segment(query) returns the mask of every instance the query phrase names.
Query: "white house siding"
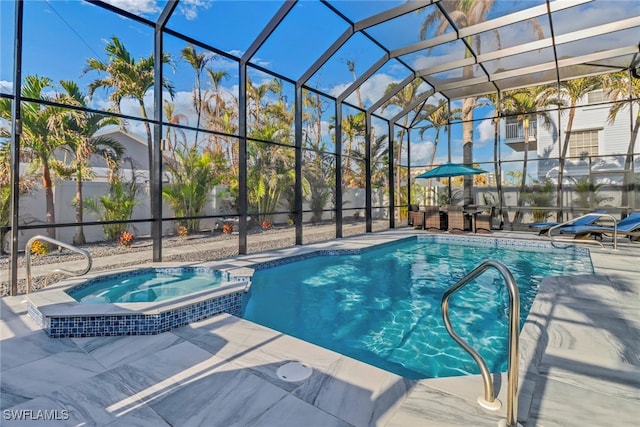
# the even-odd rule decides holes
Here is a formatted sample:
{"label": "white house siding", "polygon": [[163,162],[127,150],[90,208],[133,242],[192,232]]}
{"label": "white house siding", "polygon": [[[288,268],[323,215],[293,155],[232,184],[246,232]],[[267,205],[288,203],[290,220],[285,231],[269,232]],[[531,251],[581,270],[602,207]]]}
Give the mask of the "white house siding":
{"label": "white house siding", "polygon": [[[602,167],[609,169],[624,163],[624,158],[618,157],[626,154],[630,138],[630,118],[628,109],[624,109],[619,112],[614,123],[610,125],[607,120],[610,105],[578,106],[571,131],[598,130],[599,156],[613,156],[602,160],[608,164]],[[544,158],[546,150],[550,150],[545,155],[551,159],[558,159],[561,145],[564,141],[569,112],[565,110],[561,116],[560,120],[563,127],[559,135],[557,130],[558,116],[557,112],[550,112],[553,124],[549,129],[542,126],[543,120],[538,118],[538,147],[537,154],[540,159]],[[589,172],[586,162],[579,162],[568,161],[566,174],[585,175]],[[553,172],[541,166],[539,170],[540,178],[547,176],[554,176]],[[594,165],[599,160],[594,158]]]}

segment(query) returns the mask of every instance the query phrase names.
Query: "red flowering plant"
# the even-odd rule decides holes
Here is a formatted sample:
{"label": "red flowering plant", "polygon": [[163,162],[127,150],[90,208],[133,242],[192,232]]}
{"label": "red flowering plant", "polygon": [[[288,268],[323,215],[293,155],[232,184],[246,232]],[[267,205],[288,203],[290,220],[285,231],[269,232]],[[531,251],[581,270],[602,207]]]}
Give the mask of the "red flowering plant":
{"label": "red flowering plant", "polygon": [[231,234],[233,231],[233,223],[231,222],[225,222],[223,225],[223,226],[222,230],[224,234]]}
{"label": "red flowering plant", "polygon": [[133,234],[127,231],[123,231],[120,236],[119,239],[119,244],[125,247],[130,247],[134,238]]}

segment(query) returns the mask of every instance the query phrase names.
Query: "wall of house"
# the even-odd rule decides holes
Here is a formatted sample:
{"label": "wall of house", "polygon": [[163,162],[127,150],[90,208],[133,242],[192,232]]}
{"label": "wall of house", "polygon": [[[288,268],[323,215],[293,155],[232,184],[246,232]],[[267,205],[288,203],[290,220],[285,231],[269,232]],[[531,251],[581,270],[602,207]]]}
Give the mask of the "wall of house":
{"label": "wall of house", "polygon": [[[581,106],[577,107],[572,128],[573,131],[580,131],[598,129],[599,149],[599,155],[614,155],[626,154],[630,137],[630,118],[628,109],[619,112],[614,123],[610,125],[607,120],[610,105]],[[561,139],[558,144],[558,116],[556,112],[550,112],[553,124],[549,129],[544,128],[542,118],[538,117],[538,148],[537,152],[540,157],[544,156],[546,150],[550,150],[549,155],[553,158],[558,158],[560,145],[564,140],[568,119],[569,111],[565,110],[561,116],[562,128],[560,134]]]}

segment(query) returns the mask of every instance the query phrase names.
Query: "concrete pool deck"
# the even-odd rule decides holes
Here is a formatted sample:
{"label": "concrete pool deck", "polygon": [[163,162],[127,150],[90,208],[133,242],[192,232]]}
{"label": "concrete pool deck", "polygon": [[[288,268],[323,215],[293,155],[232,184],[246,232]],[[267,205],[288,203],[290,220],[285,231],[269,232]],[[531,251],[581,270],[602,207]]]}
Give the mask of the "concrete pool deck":
{"label": "concrete pool deck", "polygon": [[[475,401],[483,393],[480,375],[412,381],[230,315],[220,315],[158,335],[84,338],[49,338],[26,313],[25,297],[1,298],[0,382],[2,425],[223,426],[451,426],[494,426],[505,417],[506,374],[496,376],[496,387],[504,407],[496,413],[485,412]],[[543,284],[521,334],[520,377],[518,413],[521,424],[528,426],[578,426],[635,425],[640,411],[640,244],[621,246],[618,251],[590,247],[595,275],[547,279]],[[230,267],[240,267],[281,256],[340,245],[367,246],[417,233],[413,230],[404,229],[237,257],[224,262]],[[276,375],[277,368],[290,361],[301,361],[314,369],[310,378],[300,382],[285,382]],[[540,239],[528,233],[495,232],[490,237]],[[45,416],[58,419],[42,423]]]}

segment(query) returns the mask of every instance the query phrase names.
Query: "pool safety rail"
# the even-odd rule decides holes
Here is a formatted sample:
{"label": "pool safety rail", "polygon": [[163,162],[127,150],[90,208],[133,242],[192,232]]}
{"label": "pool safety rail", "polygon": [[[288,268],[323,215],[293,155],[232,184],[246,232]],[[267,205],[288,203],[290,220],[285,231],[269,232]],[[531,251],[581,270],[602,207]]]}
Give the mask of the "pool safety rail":
{"label": "pool safety rail", "polygon": [[563,223],[558,224],[551,227],[547,230],[546,234],[551,240],[556,242],[559,241],[577,243],[592,243],[599,244],[603,248],[605,247],[601,242],[597,240],[579,239],[560,239],[556,238],[557,236],[552,235],[552,231],[573,224],[577,220],[588,217],[607,217],[613,221],[613,249],[617,250],[617,221],[615,217],[607,213],[591,212]]}
{"label": "pool safety rail", "polygon": [[49,237],[41,235],[33,236],[26,244],[25,249],[26,283],[26,292],[28,295],[31,291],[31,245],[36,241],[44,241],[80,254],[84,256],[87,260],[87,265],[85,269],[77,272],[63,269],[55,269],[49,272],[45,278],[44,288],[46,287],[50,276],[57,273],[72,276],[80,276],[88,273],[92,266],[92,259],[90,253],[87,251]]}
{"label": "pool safety rail", "polygon": [[501,402],[495,398],[493,382],[490,372],[482,356],[457,334],[453,329],[449,315],[449,297],[458,291],[474,279],[490,268],[494,268],[503,276],[508,289],[510,302],[509,325],[509,335],[508,339],[509,345],[507,383],[507,404],[506,423],[502,419],[498,425],[509,427],[517,427],[517,399],[518,377],[519,330],[520,316],[520,300],[518,288],[512,273],[505,265],[498,261],[492,260],[486,260],[452,286],[446,291],[442,299],[442,314],[447,331],[451,336],[474,360],[480,369],[484,385],[484,396],[479,396],[477,401],[483,408],[495,411],[501,408]]}

